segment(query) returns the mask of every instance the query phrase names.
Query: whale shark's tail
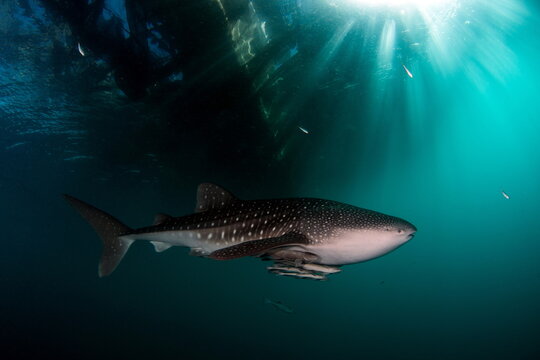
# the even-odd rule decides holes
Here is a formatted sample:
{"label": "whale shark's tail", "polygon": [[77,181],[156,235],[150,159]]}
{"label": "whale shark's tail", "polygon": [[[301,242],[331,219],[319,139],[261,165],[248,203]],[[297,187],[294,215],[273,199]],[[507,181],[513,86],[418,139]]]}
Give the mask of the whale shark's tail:
{"label": "whale shark's tail", "polygon": [[69,195],[64,195],[65,198],[95,230],[101,238],[103,242],[103,250],[98,269],[98,273],[101,278],[112,273],[118,265],[134,240],[122,238],[119,236],[128,234],[133,230],[128,227],[112,216],[101,210]]}

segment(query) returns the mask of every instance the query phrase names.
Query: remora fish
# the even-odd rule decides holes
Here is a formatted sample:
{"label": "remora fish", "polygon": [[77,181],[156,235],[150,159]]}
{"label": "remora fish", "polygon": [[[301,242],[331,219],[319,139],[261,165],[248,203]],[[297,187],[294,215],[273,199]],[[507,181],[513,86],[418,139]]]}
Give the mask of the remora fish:
{"label": "remora fish", "polygon": [[237,198],[217,185],[204,183],[198,186],[196,210],[194,214],[178,217],[161,214],[156,215],[154,225],[137,229],[131,229],[109,214],[69,195],[64,195],[66,199],[96,231],[103,241],[103,250],[98,269],[99,276],[106,276],[112,273],[135,240],[149,240],[159,253],[173,246],[191,247],[191,255],[223,260],[252,256],[264,256],[271,253],[271,259],[325,265],[343,265],[369,260],[383,255],[395,249],[412,238],[417,229],[411,223],[399,218],[333,201],[309,198],[278,199],[245,201]]}
{"label": "remora fish", "polygon": [[267,267],[267,270],[271,272],[277,272],[302,273],[306,274],[311,272],[297,267],[291,266],[286,266],[278,264],[278,265],[271,266]]}
{"label": "remora fish", "polygon": [[342,270],[336,267],[328,266],[318,264],[306,263],[308,264],[303,264],[302,267],[306,270],[313,272],[326,274],[330,274],[337,273],[341,271]]}
{"label": "remora fish", "polygon": [[270,272],[277,275],[305,279],[310,279],[315,280],[324,281],[328,280],[326,276],[321,274],[313,273],[309,272],[303,273],[298,273],[281,271],[277,271],[271,270]]}

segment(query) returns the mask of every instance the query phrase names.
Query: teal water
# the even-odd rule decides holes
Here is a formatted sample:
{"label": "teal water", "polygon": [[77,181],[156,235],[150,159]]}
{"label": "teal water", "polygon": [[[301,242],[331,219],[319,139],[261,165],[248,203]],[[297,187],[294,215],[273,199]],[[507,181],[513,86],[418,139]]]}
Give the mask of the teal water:
{"label": "teal water", "polygon": [[[0,254],[0,342],[6,358],[72,358],[299,359],[537,359],[540,355],[537,341],[540,322],[540,230],[538,226],[540,162],[540,69],[539,10],[534,1],[459,1],[444,9],[348,7],[336,1],[290,1],[221,2],[228,20],[216,1],[183,2],[185,6],[141,1],[132,14],[144,13],[170,47],[149,48],[157,59],[181,59],[167,78],[154,78],[141,99],[114,76],[122,68],[83,35],[54,6],[63,2],[3,1],[0,22],[0,166],[3,244]],[[110,278],[96,276],[101,247],[98,237],[63,200],[60,194],[69,193],[104,209],[134,228],[149,225],[158,211],[180,216],[193,212],[197,184],[207,181],[219,183],[241,198],[316,197],[335,200],[401,217],[418,227],[415,238],[397,250],[375,260],[347,266],[324,283],[269,275],[260,259],[248,258],[222,262],[188,256],[187,249],[173,248],[157,255],[150,244],[136,243]],[[106,1],[107,12],[122,18],[123,1]],[[266,298],[286,304],[294,313],[284,313],[264,302]],[[123,22],[133,35],[139,27]],[[76,43],[81,43],[87,54],[79,54]],[[198,18],[218,20],[202,25]]]}

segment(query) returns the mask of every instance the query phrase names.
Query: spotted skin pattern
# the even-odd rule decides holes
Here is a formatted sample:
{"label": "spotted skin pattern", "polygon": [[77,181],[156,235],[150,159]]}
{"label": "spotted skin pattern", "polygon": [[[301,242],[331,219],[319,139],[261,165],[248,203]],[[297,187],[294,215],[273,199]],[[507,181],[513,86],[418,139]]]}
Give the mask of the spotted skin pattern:
{"label": "spotted skin pattern", "polygon": [[[335,201],[311,198],[276,199],[247,201],[238,199],[230,193],[217,185],[206,183],[199,185],[195,213],[187,216],[175,217],[159,214],[154,225],[133,230],[120,223],[112,216],[77,199],[67,196],[68,200],[96,230],[104,242],[104,254],[102,259],[114,264],[107,266],[106,274],[112,272],[133,240],[147,240],[153,242],[158,252],[170,246],[185,246],[192,248],[192,254],[222,260],[248,256],[259,256],[277,248],[291,250],[278,252],[285,254],[306,253],[320,255],[321,264],[338,265],[354,262],[365,257],[375,257],[392,250],[410,238],[417,228],[403,219]],[[370,247],[381,247],[355,256],[358,247],[362,247],[362,240]],[[118,257],[119,246],[126,250]],[[392,242],[388,247],[384,242]],[[344,258],[340,252],[345,252]]]}
{"label": "spotted skin pattern", "polygon": [[181,217],[170,218],[159,225],[141,228],[134,231],[130,234],[139,234],[178,231],[193,231],[193,236],[200,234],[199,238],[201,242],[221,248],[238,244],[244,242],[269,238],[276,238],[291,232],[299,233],[306,236],[309,244],[315,244],[327,241],[338,235],[338,230],[359,228],[376,230],[383,229],[390,229],[396,226],[411,227],[409,223],[399,218],[333,201],[313,198],[295,198],[291,199],[259,200],[247,201],[237,200],[227,202],[225,206],[209,208],[205,211]]}
{"label": "spotted skin pattern", "polygon": [[270,249],[284,245],[288,245],[295,244],[299,245],[304,244],[309,244],[309,240],[305,236],[294,233],[288,233],[284,235],[276,238],[268,238],[250,241],[241,243],[215,251],[207,256],[216,260],[228,260],[241,257],[252,256],[256,256]]}

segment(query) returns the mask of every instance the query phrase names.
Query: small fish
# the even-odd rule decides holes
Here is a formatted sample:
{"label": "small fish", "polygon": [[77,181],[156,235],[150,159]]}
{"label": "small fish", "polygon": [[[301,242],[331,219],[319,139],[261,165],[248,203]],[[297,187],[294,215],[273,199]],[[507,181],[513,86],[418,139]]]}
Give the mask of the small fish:
{"label": "small fish", "polygon": [[362,84],[360,83],[350,83],[346,84],[343,88],[344,89],[349,89],[354,88]]}
{"label": "small fish", "polygon": [[78,43],[77,46],[79,52],[83,57],[86,56],[86,55],[83,49],[82,48],[80,43]]}
{"label": "small fish", "polygon": [[405,65],[402,65],[407,74],[410,78],[413,78],[413,76],[411,72],[409,70]]}
{"label": "small fish", "polygon": [[262,21],[261,27],[260,25],[263,34],[266,39],[268,39],[268,35],[266,31],[266,21],[264,21],[263,23]]}
{"label": "small fish", "polygon": [[92,156],[80,155],[76,155],[78,156],[74,156],[62,159],[65,161],[70,161],[83,160],[87,160],[94,159],[94,157]]}
{"label": "small fish", "polygon": [[503,191],[501,191],[501,195],[502,194],[504,198],[509,199],[510,199],[510,196],[506,193]]}
{"label": "small fish", "polygon": [[278,77],[271,85],[271,86],[275,86],[276,85],[280,82],[284,80],[284,78],[282,77]]}
{"label": "small fish", "polygon": [[278,310],[279,310],[286,313],[293,313],[293,309],[290,307],[284,304],[280,301],[274,301],[267,298],[265,298],[265,304],[271,305]]}
{"label": "small fish", "polygon": [[5,146],[5,150],[9,150],[22,145],[26,144],[26,142],[18,142],[16,143],[15,143],[6,147]]}
{"label": "small fish", "polygon": [[309,131],[306,129],[302,127],[298,126],[298,129],[306,134],[309,134]]}
{"label": "small fish", "polygon": [[306,270],[319,273],[327,274],[331,274],[341,272],[341,271],[342,270],[337,267],[311,263],[307,263],[302,265],[302,267]]}

